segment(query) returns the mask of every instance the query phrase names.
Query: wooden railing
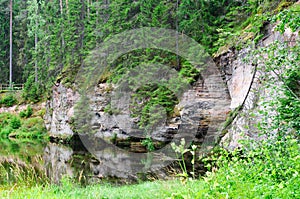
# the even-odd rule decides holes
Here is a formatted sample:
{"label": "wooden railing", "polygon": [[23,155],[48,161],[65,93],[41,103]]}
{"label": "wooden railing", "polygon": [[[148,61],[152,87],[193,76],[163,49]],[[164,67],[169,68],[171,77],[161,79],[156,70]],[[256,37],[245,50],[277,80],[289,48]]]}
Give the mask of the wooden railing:
{"label": "wooden railing", "polygon": [[0,91],[10,91],[23,90],[24,88],[24,84],[12,84],[11,86],[8,84],[1,84],[0,82]]}

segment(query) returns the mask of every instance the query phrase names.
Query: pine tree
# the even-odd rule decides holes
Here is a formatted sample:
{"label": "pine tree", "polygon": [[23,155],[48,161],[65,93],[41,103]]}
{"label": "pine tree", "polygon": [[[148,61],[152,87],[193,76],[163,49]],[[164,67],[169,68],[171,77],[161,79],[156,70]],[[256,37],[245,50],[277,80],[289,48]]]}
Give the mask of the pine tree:
{"label": "pine tree", "polygon": [[9,52],[6,50],[9,49],[9,10],[7,2],[8,1],[2,0],[0,2],[0,83],[7,83],[9,78]]}

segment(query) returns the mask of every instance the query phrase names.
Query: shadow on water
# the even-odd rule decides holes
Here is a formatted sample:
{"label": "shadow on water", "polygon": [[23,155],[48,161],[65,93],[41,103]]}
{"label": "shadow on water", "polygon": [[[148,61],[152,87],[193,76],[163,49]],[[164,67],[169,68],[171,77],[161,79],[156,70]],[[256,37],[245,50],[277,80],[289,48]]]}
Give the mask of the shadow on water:
{"label": "shadow on water", "polygon": [[127,150],[114,150],[116,149],[101,139],[92,138],[94,142],[97,142],[97,146],[101,146],[97,150],[98,153],[92,155],[85,147],[78,136],[74,136],[72,140],[68,144],[64,144],[52,141],[48,143],[44,150],[43,158],[45,162],[45,166],[47,173],[51,180],[51,182],[58,183],[61,178],[65,175],[71,176],[75,181],[84,184],[89,184],[103,182],[107,182],[120,184],[137,182],[141,180],[158,179],[165,179],[169,176],[167,168],[161,169],[154,172],[149,172],[141,168],[139,172],[134,173],[130,172],[137,164],[146,166],[150,162],[158,166],[162,163],[153,160],[157,157],[149,156],[144,156],[148,159],[137,159],[138,163],[127,157],[132,154]]}

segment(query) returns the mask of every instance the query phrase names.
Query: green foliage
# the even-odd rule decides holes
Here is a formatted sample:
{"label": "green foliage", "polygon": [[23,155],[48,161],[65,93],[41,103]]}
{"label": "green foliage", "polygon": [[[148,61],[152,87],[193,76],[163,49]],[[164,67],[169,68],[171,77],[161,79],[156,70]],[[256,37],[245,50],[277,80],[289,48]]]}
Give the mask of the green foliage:
{"label": "green foliage", "polygon": [[[122,0],[108,1],[81,1],[69,0],[68,4],[62,1],[62,11],[58,1],[35,1],[29,2],[16,0],[14,6],[14,52],[15,80],[22,83],[27,79],[23,99],[36,102],[41,100],[47,85],[51,80],[48,76],[60,74],[60,79],[64,83],[74,83],[77,72],[82,65],[86,55],[100,43],[115,34],[130,29],[149,26],[175,29],[190,36],[205,46],[208,52],[213,53],[223,45],[233,45],[238,48],[249,40],[257,41],[261,38],[265,24],[269,22],[271,16],[283,7],[282,3],[295,1],[252,0],[244,1],[222,0],[179,1],[178,9],[175,1],[158,0],[140,1],[126,1]],[[20,166],[16,163],[1,162],[0,171],[0,197],[37,198],[72,198],[76,197],[99,198],[227,198],[300,198],[299,187],[300,181],[299,172],[300,168],[299,149],[300,122],[299,44],[292,48],[284,44],[274,44],[258,53],[263,70],[269,74],[264,78],[273,96],[279,96],[268,103],[264,103],[266,109],[261,111],[264,120],[258,126],[259,132],[271,138],[257,143],[245,143],[245,150],[232,152],[222,151],[209,158],[206,165],[211,172],[203,180],[189,181],[184,185],[179,181],[155,182],[114,188],[110,185],[97,185],[81,187],[67,179],[63,180],[61,186],[47,184],[47,180],[38,181],[43,174],[37,174],[35,168]],[[157,50],[146,49],[132,52],[122,56],[115,62],[114,71],[107,71],[101,81],[118,82],[129,69],[134,69],[140,62],[160,63],[176,69],[180,78],[191,85],[200,74],[189,63],[174,54]],[[132,116],[140,117],[140,127],[150,128],[163,118],[154,112],[158,109],[165,109],[166,115],[171,115],[178,99],[166,86],[149,84],[137,90],[131,105]],[[12,136],[16,138],[27,137],[31,138],[43,135],[46,131],[41,118],[29,118],[33,112],[28,108],[20,114],[21,119],[17,116],[5,113],[0,114],[0,135],[4,137]],[[0,41],[0,79],[6,80],[8,76],[8,21],[7,4],[0,1]],[[299,29],[299,16],[297,8],[284,10],[274,17],[272,21],[278,21],[277,29],[282,33],[287,26],[294,30]],[[91,117],[88,99],[81,99],[75,110],[77,124],[79,133],[91,132],[89,121]],[[185,149],[183,140],[179,146],[172,145],[177,155],[179,165],[185,178],[189,175],[184,156],[189,151],[192,155],[193,175],[194,177],[195,148]],[[8,95],[7,99],[1,98],[1,105],[10,106],[18,102]],[[36,61],[39,67],[39,81],[35,83],[32,71]],[[154,149],[153,141],[149,134],[143,143],[149,150]],[[225,125],[229,125],[236,114],[235,110]],[[35,50],[34,35],[38,34],[38,44]],[[106,112],[115,113],[111,107],[107,107]],[[273,11],[281,3],[278,9]]]}
{"label": "green foliage", "polygon": [[261,142],[257,142],[255,148],[248,151],[238,151],[228,152],[224,150],[216,154],[215,162],[209,164],[210,168],[214,168],[214,172],[208,173],[205,178],[206,184],[198,194],[198,198],[225,198],[223,197],[236,198],[242,197],[249,198],[297,198],[300,194],[298,187],[299,179],[299,172],[300,165],[299,152],[300,146],[298,142],[290,136],[288,136],[283,139],[268,140]]}
{"label": "green foliage", "polygon": [[[271,101],[264,103],[266,110],[274,110],[274,105],[276,113],[272,118],[273,122],[272,125],[267,125],[275,131],[282,131],[284,130],[288,132],[292,130],[299,138],[300,134],[300,113],[300,92],[299,94],[300,86],[299,82],[300,78],[300,69],[299,54],[300,48],[299,41],[297,41],[295,46],[288,46],[288,43],[284,42],[277,42],[265,48],[260,49],[256,54],[263,55],[267,55],[261,65],[261,69],[265,71],[268,75],[264,76],[264,85],[270,90],[273,95],[277,97]],[[260,113],[265,117],[270,117],[268,113],[261,111]],[[266,126],[263,122],[260,126]],[[260,56],[257,57],[261,58]]]}
{"label": "green foliage", "polygon": [[[182,138],[179,145],[176,145],[173,141],[171,144],[172,149],[175,151],[177,158],[178,163],[182,172],[181,174],[178,174],[178,176],[185,178],[185,180],[189,177],[189,173],[192,175],[193,179],[195,179],[195,164],[196,152],[197,146],[192,144],[191,149],[185,148],[187,147],[184,138]],[[192,166],[192,170],[191,172],[188,172],[186,165],[185,155],[188,151],[189,152],[192,154],[192,158],[191,162]]]}
{"label": "green foliage", "polygon": [[27,118],[19,119],[21,118],[16,115],[15,115],[8,113],[1,113],[0,116],[0,124],[1,122],[0,129],[0,135],[2,138],[13,137],[18,139],[25,138],[45,138],[46,136],[46,128],[45,128],[43,119],[39,117]]}
{"label": "green foliage", "polygon": [[[213,44],[218,51],[214,51],[214,56],[218,56],[230,47],[234,47],[240,50],[243,46],[247,45],[253,41],[256,43],[264,36],[265,32],[265,26],[271,22],[275,22],[278,20],[280,20],[277,26],[277,30],[283,31],[286,24],[292,28],[293,30],[297,29],[299,22],[299,15],[297,11],[296,12],[298,6],[296,4],[295,8],[288,9],[278,13],[282,9],[288,7],[296,1],[281,1],[259,0],[250,0],[248,1],[240,1],[232,2],[228,8],[228,12],[226,12],[225,17],[225,22],[220,24],[220,26],[216,29],[218,32],[218,38]],[[285,22],[290,21],[287,23]]]}
{"label": "green foliage", "polygon": [[56,198],[86,198],[90,199],[95,198],[137,198],[142,198],[149,199],[154,197],[157,198],[195,198],[198,191],[202,186],[202,181],[189,181],[184,187],[179,180],[162,181],[146,182],[139,184],[132,185],[116,186],[110,184],[104,183],[99,184],[101,185],[91,185],[84,187],[82,187],[77,184],[70,182],[70,180],[64,180],[64,183],[60,185],[49,185],[49,184],[42,186],[38,185],[34,187],[26,186],[16,186],[10,193],[9,187],[5,187],[5,188],[0,194],[0,198],[7,198],[8,194],[12,198],[43,198],[47,199]]}
{"label": "green foliage", "polygon": [[213,152],[209,157],[204,159],[206,166],[213,173],[208,173],[205,179],[208,182],[201,193],[199,192],[198,198],[221,198],[226,197],[231,198],[244,197],[255,198],[259,197],[268,198],[297,198],[300,194],[298,189],[300,164],[299,153],[300,149],[299,138],[299,123],[300,119],[299,92],[300,85],[299,64],[299,42],[295,42],[295,45],[291,46],[284,42],[276,42],[266,47],[258,49],[252,56],[258,58],[250,60],[255,64],[259,63],[259,69],[265,73],[260,80],[264,87],[272,98],[263,98],[262,107],[257,116],[262,119],[257,126],[258,131],[263,137],[258,141],[243,140],[241,149],[231,152],[223,150]]}
{"label": "green foliage", "polygon": [[20,117],[23,118],[29,118],[33,113],[33,108],[32,110],[31,106],[27,106],[26,110],[21,111],[19,114]]}
{"label": "green foliage", "polygon": [[[80,1],[70,0],[61,4],[57,1],[25,1],[15,0],[13,8],[14,38],[13,43],[13,62],[14,70],[13,81],[17,83],[28,82],[24,92],[24,99],[35,102],[40,100],[45,92],[52,87],[53,83],[57,80],[69,86],[75,81],[76,75],[90,51],[97,48],[99,44],[117,33],[131,29],[143,27],[155,27],[173,29],[181,33],[186,34],[204,46],[207,52],[213,55],[222,45],[242,45],[246,40],[251,39],[258,41],[261,37],[264,24],[269,21],[268,17],[274,15],[273,11],[279,3],[280,10],[296,1],[250,0],[246,1],[222,0],[174,1],[160,0],[138,1],[126,1],[122,0],[110,1]],[[0,18],[1,29],[0,38],[2,42],[0,46],[0,67],[1,71],[0,78],[4,84],[8,80],[9,47],[9,14],[7,10],[7,4],[2,2],[0,6],[1,13]],[[298,21],[297,12],[288,12],[291,14],[284,14],[285,17],[278,16],[277,20],[294,19],[290,25],[293,29],[297,28]],[[163,59],[172,59],[175,57],[167,54]],[[36,75],[38,82],[33,81]],[[284,26],[279,24],[280,30]],[[192,76],[189,81],[194,81]],[[185,74],[188,71],[181,71]]]}
{"label": "green foliage", "polygon": [[13,116],[10,121],[10,127],[13,129],[19,129],[17,128],[21,127],[21,121],[18,117],[14,116]]}
{"label": "green foliage", "polygon": [[[175,106],[178,102],[176,94],[183,87],[196,81],[200,77],[200,72],[186,60],[170,52],[164,52],[163,50],[155,49],[144,49],[140,50],[136,50],[121,56],[112,64],[111,71],[108,71],[104,74],[108,74],[111,76],[106,77],[107,81],[116,84],[126,81],[129,83],[129,88],[133,87],[135,93],[131,96],[132,98],[130,106],[131,116],[139,118],[138,124],[140,128],[144,128],[147,132],[151,132],[151,128],[158,122],[165,118],[163,116],[171,116]],[[177,77],[175,74],[169,82],[157,82],[153,83],[148,81],[152,77],[148,77],[160,70],[164,70],[177,71]],[[112,108],[109,104],[104,111],[110,114],[117,113],[117,111],[112,109]],[[142,70],[139,66],[142,64],[147,65]],[[143,86],[136,88],[133,86],[142,84]],[[137,73],[138,75],[129,75],[132,73]],[[158,64],[164,65],[159,68]],[[166,65],[166,69],[162,67]],[[150,67],[147,68],[148,64]],[[142,72],[144,69],[145,73]]]}
{"label": "green foliage", "polygon": [[28,154],[33,156],[34,157],[37,155],[42,154],[45,146],[44,140],[40,140],[34,139],[36,140],[26,138],[24,139],[9,139],[0,137],[0,151],[1,157],[5,157],[10,155],[14,155],[25,161],[26,161],[27,157]]}
{"label": "green foliage", "polygon": [[296,5],[289,9],[281,11],[281,12],[273,17],[272,20],[274,22],[278,21],[278,23],[276,26],[276,30],[280,31],[283,34],[286,28],[292,28],[290,29],[294,32],[300,28],[300,19],[299,15],[300,9],[300,5],[297,5],[296,3]]}
{"label": "green foliage", "polygon": [[206,183],[203,191],[199,192],[197,197],[202,198],[236,198],[240,197],[253,198],[296,198],[300,196],[299,187],[298,189],[300,163],[299,154],[300,148],[299,141],[300,119],[299,92],[300,86],[299,82],[300,78],[299,71],[299,42],[295,41],[295,45],[290,46],[285,42],[275,42],[267,47],[258,49],[251,58],[257,57],[251,60],[255,64],[259,63],[259,70],[261,70],[266,74],[261,76],[260,80],[266,90],[272,98],[262,98],[262,107],[257,116],[263,120],[257,124],[258,133],[264,136],[258,141],[251,141],[243,140],[241,149],[231,152],[223,150],[213,152],[208,158],[204,159],[207,168],[211,171],[205,179]]}
{"label": "green foliage", "polygon": [[155,150],[155,147],[153,141],[151,137],[148,137],[142,141],[141,144],[146,147],[149,152],[150,150],[150,152]]}
{"label": "green foliage", "polygon": [[159,49],[144,49],[140,50],[135,50],[129,53],[123,55],[118,58],[112,65],[112,71],[106,72],[109,74],[107,78],[107,82],[117,83],[123,76],[128,70],[132,70],[143,63],[154,64],[158,63],[170,67],[170,69],[176,69],[179,73],[181,77],[187,79],[189,83],[193,83],[200,74],[200,72],[185,59],[173,53],[164,51]]}
{"label": "green foliage", "polygon": [[6,125],[8,125],[9,122],[7,121],[13,116],[9,113],[3,112],[5,113],[1,113],[0,116],[0,126],[2,127]]}
{"label": "green foliage", "polygon": [[0,105],[3,105],[7,107],[10,107],[16,104],[17,102],[17,100],[13,94],[7,94],[3,96],[2,97],[0,101]]}
{"label": "green foliage", "polygon": [[11,159],[13,160],[5,159],[5,158],[1,161],[0,166],[0,182],[1,186],[5,186],[10,187],[16,185],[16,183],[18,183],[22,182],[23,187],[24,186],[33,186],[37,184],[38,183],[47,183],[49,179],[47,178],[46,173],[42,170],[33,166],[34,165],[25,164],[24,162],[16,160]]}
{"label": "green foliage", "polygon": [[23,121],[22,125],[19,132],[18,130],[16,133],[16,137],[21,138],[26,138],[24,137],[33,138],[46,138],[46,133],[47,131],[44,125],[44,121],[42,118],[38,117],[32,117]]}
{"label": "green foliage", "polygon": [[6,127],[2,127],[0,130],[2,131],[0,131],[0,135],[3,139],[3,137],[8,137],[11,132],[12,134],[13,129],[9,126],[4,126]]}
{"label": "green foliage", "polygon": [[[157,86],[145,85],[144,87],[139,89],[133,96],[132,108],[131,109],[132,113],[132,117],[136,117],[140,116],[139,126],[144,128],[148,126],[151,127],[157,122],[163,119],[162,111],[168,113],[166,114],[170,116],[173,111],[174,107],[178,102],[176,97],[173,92],[165,87],[161,86]],[[165,110],[161,110],[162,107]]]}
{"label": "green foliage", "polygon": [[45,89],[39,82],[35,82],[34,76],[30,76],[25,84],[23,92],[23,98],[27,101],[37,102],[41,100],[43,96],[45,91],[44,89]]}
{"label": "green foliage", "polygon": [[[185,198],[221,198],[299,198],[300,194],[299,185],[300,181],[299,172],[300,167],[299,148],[299,143],[291,137],[286,137],[286,140],[279,140],[272,142],[264,142],[256,143],[260,146],[250,151],[235,151],[231,152],[223,151],[216,153],[215,162],[211,163],[216,169],[212,172],[208,172],[206,176],[197,180],[188,180],[183,184],[181,180],[175,180],[147,182],[131,185],[117,186],[103,183],[94,185],[82,186],[74,182],[69,178],[63,178],[61,185],[52,185],[48,183],[47,179],[31,184],[32,179],[41,179],[34,176],[27,180],[23,177],[10,184],[4,183],[0,185],[1,190],[0,197],[5,198],[23,198],[27,197],[34,198],[72,198],[76,197],[95,198]],[[7,179],[7,170],[0,168],[2,179]],[[19,170],[13,170],[14,174],[18,174]],[[13,184],[18,184],[12,189]]]}

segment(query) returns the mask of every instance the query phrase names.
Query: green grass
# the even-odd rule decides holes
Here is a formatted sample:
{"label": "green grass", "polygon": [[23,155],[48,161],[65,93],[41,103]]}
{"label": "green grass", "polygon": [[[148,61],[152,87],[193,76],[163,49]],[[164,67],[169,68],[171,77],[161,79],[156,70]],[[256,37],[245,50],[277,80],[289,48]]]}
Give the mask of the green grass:
{"label": "green grass", "polygon": [[[196,180],[186,179],[185,178],[166,181],[159,180],[151,182],[142,182],[138,184],[128,185],[123,186],[110,184],[106,181],[100,184],[95,184],[86,186],[82,186],[76,179],[67,178],[63,178],[59,185],[51,184],[43,168],[28,165],[20,164],[21,159],[15,158],[13,163],[10,159],[0,158],[0,198],[52,198],[131,198],[171,198],[175,199],[188,198],[209,198],[213,199],[234,198],[300,198],[300,142],[291,135],[287,135],[274,139],[251,144],[258,144],[255,148],[249,150],[228,152],[221,149],[216,150],[208,157],[203,160],[209,171],[205,176]],[[249,148],[245,141],[245,149]]]}
{"label": "green grass", "polygon": [[105,185],[98,185],[88,186],[84,188],[65,182],[61,187],[57,186],[51,185],[44,187],[40,186],[28,188],[24,187],[16,187],[12,190],[9,189],[1,191],[0,196],[2,198],[67,198],[169,198],[183,198],[182,196],[193,198],[197,195],[198,189],[201,185],[202,181],[192,181],[183,186],[179,180],[174,180],[172,181],[160,181],[141,183],[143,184],[120,186],[115,186],[107,184]]}
{"label": "green grass", "polygon": [[116,186],[108,184],[96,185],[91,185],[86,187],[82,187],[74,184],[66,180],[60,186],[56,185],[48,185],[44,186],[40,185],[30,187],[24,186],[16,186],[0,188],[0,197],[3,198],[85,198],[169,198],[300,198],[299,187],[300,183],[299,176],[291,179],[285,182],[285,185],[271,181],[272,180],[266,181],[266,179],[260,181],[251,179],[252,174],[255,170],[255,167],[249,168],[235,166],[233,167],[219,170],[217,173],[212,173],[206,178],[200,180],[188,181],[184,184],[179,180],[145,182],[140,184],[134,185]]}
{"label": "green grass", "polygon": [[[63,178],[60,185],[54,185],[46,182],[33,184],[32,178],[26,173],[18,171],[18,178],[22,180],[18,183],[9,183],[0,185],[0,198],[65,198],[164,198],[172,198],[176,199],[187,198],[209,198],[213,199],[234,198],[300,198],[300,178],[299,174],[300,168],[300,155],[299,153],[300,145],[298,141],[287,136],[284,140],[278,140],[273,143],[268,142],[264,143],[258,148],[242,155],[240,152],[229,153],[225,151],[216,153],[217,158],[213,160],[213,153],[207,165],[214,172],[208,172],[205,177],[195,180],[186,179],[185,181],[179,179],[164,181],[143,182],[139,184],[118,186],[106,183],[85,186],[81,186],[72,179],[67,178]],[[34,171],[32,168],[28,170]]]}

